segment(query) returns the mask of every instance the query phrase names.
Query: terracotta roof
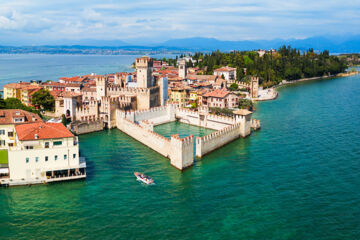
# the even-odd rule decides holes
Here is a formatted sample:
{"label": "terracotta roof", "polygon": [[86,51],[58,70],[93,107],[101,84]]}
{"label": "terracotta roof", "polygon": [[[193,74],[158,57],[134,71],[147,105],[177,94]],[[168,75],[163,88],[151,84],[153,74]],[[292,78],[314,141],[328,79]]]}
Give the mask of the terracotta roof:
{"label": "terracotta roof", "polygon": [[211,81],[215,81],[217,77],[218,76],[212,75],[200,75],[192,74],[188,74],[187,77],[188,79],[195,80]]}
{"label": "terracotta roof", "polygon": [[211,92],[209,92],[203,95],[205,97],[212,97],[223,98],[227,96],[230,92],[224,89],[217,89]]}
{"label": "terracotta roof", "polygon": [[50,91],[50,93],[55,99],[62,96],[62,91]]}
{"label": "terracotta roof", "polygon": [[62,77],[58,79],[63,80],[67,82],[78,82],[80,83],[87,79],[87,77],[73,76],[75,77]]}
{"label": "terracotta roof", "polygon": [[69,92],[63,92],[62,95],[64,98],[68,98],[77,97],[83,95],[81,93]]}
{"label": "terracotta roof", "polygon": [[65,83],[64,86],[67,87],[81,87],[81,83]]}
{"label": "terracotta roof", "polygon": [[248,115],[252,113],[252,112],[246,109],[240,109],[232,112],[235,114],[240,115]]}
{"label": "terracotta roof", "polygon": [[32,140],[43,139],[62,138],[73,137],[74,135],[61,123],[48,123],[41,122],[37,123],[34,123],[18,125],[15,127],[17,134],[19,140],[23,141]]}
{"label": "terracotta roof", "polygon": [[237,68],[233,68],[226,66],[227,67],[222,67],[214,70],[214,72],[224,72],[235,71],[236,69]]}
{"label": "terracotta roof", "polygon": [[35,88],[27,89],[30,96],[31,95],[32,95],[41,89],[43,88],[40,87]]}
{"label": "terracotta roof", "polygon": [[18,89],[23,88],[26,86],[28,86],[31,84],[27,82],[23,82],[21,83],[12,83],[4,85],[4,88],[14,88]]}
{"label": "terracotta roof", "polygon": [[[42,120],[38,114],[33,113],[29,112],[19,109],[3,109],[5,110],[0,110],[0,124],[21,124],[25,123],[42,122]],[[14,122],[14,118],[18,118],[16,117],[24,117],[24,122]]]}
{"label": "terracotta roof", "polygon": [[41,84],[44,86],[65,86],[66,84],[65,83],[55,82],[51,81],[53,82],[48,82]]}

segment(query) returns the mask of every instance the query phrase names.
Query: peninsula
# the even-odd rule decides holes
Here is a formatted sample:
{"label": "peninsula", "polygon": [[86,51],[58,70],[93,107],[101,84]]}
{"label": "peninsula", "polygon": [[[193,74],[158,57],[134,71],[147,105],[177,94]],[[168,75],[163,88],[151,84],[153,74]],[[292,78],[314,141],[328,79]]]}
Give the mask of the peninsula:
{"label": "peninsula", "polygon": [[[272,86],[289,83],[282,78],[295,81],[307,76],[309,80],[321,77],[356,74],[356,72],[343,73],[347,66],[344,61],[326,51],[317,54],[310,50],[301,54],[298,50],[284,47],[278,50],[220,53],[205,54],[199,53],[174,59],[164,59],[158,60],[147,57],[137,58],[134,63],[135,71],[112,73],[101,75],[93,74],[61,77],[58,81],[37,81],[13,83],[5,85],[3,90],[4,98],[0,103],[6,120],[0,125],[4,134],[0,134],[2,157],[1,161],[2,185],[22,185],[75,179],[87,177],[85,159],[79,158],[78,141],[74,134],[79,135],[110,128],[117,128],[170,160],[170,164],[176,168],[182,170],[193,165],[194,161],[238,138],[250,136],[252,130],[260,130],[260,121],[251,117],[254,106],[252,102],[276,98],[277,93]],[[208,135],[200,137],[189,136],[182,138],[175,134],[168,138],[154,132],[154,126],[175,121],[215,130]],[[46,115],[49,122],[43,122],[38,114]],[[26,124],[32,113],[34,123]],[[59,165],[61,156],[64,161]],[[19,110],[4,110],[15,108]],[[60,152],[62,145],[64,153]]]}

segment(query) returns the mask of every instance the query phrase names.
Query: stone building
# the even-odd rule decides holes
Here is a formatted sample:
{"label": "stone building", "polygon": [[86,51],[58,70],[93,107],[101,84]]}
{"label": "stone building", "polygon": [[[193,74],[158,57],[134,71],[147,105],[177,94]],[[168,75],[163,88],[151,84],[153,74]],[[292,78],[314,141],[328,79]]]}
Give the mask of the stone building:
{"label": "stone building", "polygon": [[257,77],[251,77],[250,82],[250,92],[251,98],[258,98],[258,94],[259,82],[259,78]]}
{"label": "stone building", "polygon": [[178,76],[183,79],[185,79],[187,74],[186,62],[185,59],[181,59],[179,60],[178,71]]}
{"label": "stone building", "polygon": [[163,105],[166,103],[168,96],[168,81],[166,77],[162,77],[154,78],[152,71],[152,59],[148,57],[136,58],[136,87],[127,87],[127,74],[120,73],[104,75],[97,75],[94,77],[95,85],[82,88],[79,92],[65,92],[61,93],[56,96],[56,116],[59,117],[63,114],[73,121],[102,121],[106,126],[110,127],[114,126],[111,123],[114,119],[116,109],[129,110],[144,110]]}

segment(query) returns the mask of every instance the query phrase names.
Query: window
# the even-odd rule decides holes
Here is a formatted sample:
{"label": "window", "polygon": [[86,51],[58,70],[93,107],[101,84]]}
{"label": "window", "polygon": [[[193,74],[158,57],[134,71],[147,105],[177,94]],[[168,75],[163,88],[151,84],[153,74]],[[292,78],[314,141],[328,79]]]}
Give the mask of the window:
{"label": "window", "polygon": [[73,154],[73,158],[75,159],[76,158],[76,154]]}
{"label": "window", "polygon": [[62,141],[57,141],[53,142],[54,147],[55,146],[59,146],[62,145]]}
{"label": "window", "polygon": [[65,153],[64,158],[65,161],[67,159],[67,155]]}
{"label": "window", "polygon": [[56,156],[55,154],[54,159],[57,160],[58,158],[57,154]]}
{"label": "window", "polygon": [[26,160],[26,163],[29,163],[29,158],[27,156]]}
{"label": "window", "polygon": [[8,143],[8,146],[11,147],[13,146],[13,143]]}
{"label": "window", "polygon": [[25,146],[25,149],[30,150],[28,149],[33,149],[35,147],[31,146]]}
{"label": "window", "polygon": [[49,142],[45,142],[45,148],[49,148]]}
{"label": "window", "polygon": [[5,130],[3,129],[0,130],[0,135],[5,135]]}
{"label": "window", "polygon": [[39,157],[35,157],[35,162],[38,162],[39,161]]}
{"label": "window", "polygon": [[8,137],[13,137],[13,132],[12,131],[10,132],[9,130],[8,135]]}
{"label": "window", "polygon": [[47,163],[48,160],[48,156],[45,156],[45,160]]}

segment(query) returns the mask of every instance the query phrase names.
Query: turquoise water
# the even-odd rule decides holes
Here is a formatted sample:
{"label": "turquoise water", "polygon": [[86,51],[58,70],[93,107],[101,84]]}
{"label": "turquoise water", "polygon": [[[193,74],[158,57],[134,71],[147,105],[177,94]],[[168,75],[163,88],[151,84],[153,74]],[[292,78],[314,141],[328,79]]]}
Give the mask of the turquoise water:
{"label": "turquoise water", "polygon": [[[85,181],[69,182],[37,186],[0,189],[0,239],[7,239],[161,239],[358,239],[360,235],[360,139],[359,135],[360,125],[360,76],[355,76],[297,84],[279,89],[280,95],[276,101],[258,103],[256,117],[262,120],[262,129],[246,139],[240,139],[206,156],[193,167],[181,173],[171,166],[169,161],[116,129],[80,136],[81,154],[87,158],[88,177]],[[156,127],[156,131],[167,136],[178,131],[182,137],[191,133],[198,135],[208,134],[207,130],[176,123]],[[147,186],[136,181],[133,171],[145,172],[155,179],[157,185]]]}

